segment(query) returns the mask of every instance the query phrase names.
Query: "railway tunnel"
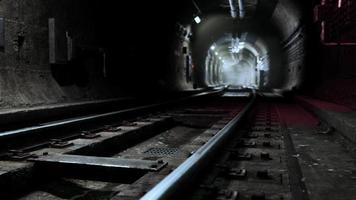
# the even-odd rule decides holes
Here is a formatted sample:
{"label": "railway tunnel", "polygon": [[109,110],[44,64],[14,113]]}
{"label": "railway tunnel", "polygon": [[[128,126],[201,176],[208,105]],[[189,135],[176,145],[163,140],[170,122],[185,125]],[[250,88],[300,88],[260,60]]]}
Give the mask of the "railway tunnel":
{"label": "railway tunnel", "polygon": [[0,7],[0,199],[144,199],[192,199],[269,200],[280,199],[303,200],[345,200],[356,199],[356,125],[356,91],[354,85],[356,81],[356,18],[355,14],[356,3],[352,0],[190,0],[144,1],[36,0],[2,0]]}

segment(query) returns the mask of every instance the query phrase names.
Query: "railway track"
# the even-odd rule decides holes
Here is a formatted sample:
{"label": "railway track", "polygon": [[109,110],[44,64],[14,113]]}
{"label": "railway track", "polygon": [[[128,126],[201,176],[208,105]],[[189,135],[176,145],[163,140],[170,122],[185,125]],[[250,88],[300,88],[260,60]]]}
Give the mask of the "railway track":
{"label": "railway track", "polygon": [[[290,113],[283,112],[278,100],[257,99],[255,94],[251,94],[228,92],[218,96],[219,92],[214,92],[210,95],[198,95],[191,100],[169,102],[162,105],[153,105],[105,114],[50,124],[51,128],[39,126],[40,131],[32,131],[17,135],[2,134],[7,142],[18,138],[26,141],[19,141],[20,145],[10,146],[15,148],[9,150],[10,145],[1,148],[3,152],[0,158],[0,199],[101,199],[124,200],[141,199],[146,200],[169,199],[264,200],[305,200],[310,198],[300,164],[295,145],[285,118]],[[20,129],[12,133],[24,131]],[[48,137],[40,136],[48,133]],[[36,140],[39,135],[42,140]]]}
{"label": "railway track", "polygon": [[[30,143],[34,143],[41,140],[48,141],[51,139],[55,139],[62,136],[64,140],[77,137],[85,137],[86,134],[94,129],[99,129],[93,131],[95,132],[101,129],[105,129],[105,125],[116,124],[121,120],[133,118],[142,115],[153,113],[159,110],[163,110],[168,107],[177,106],[183,103],[200,100],[203,98],[208,98],[212,96],[220,94],[223,90],[214,90],[216,91],[204,92],[181,98],[164,102],[130,108],[104,113],[72,118],[68,119],[60,120],[23,127],[17,129],[0,132],[0,151],[1,155],[5,155],[2,153],[12,148],[19,148],[23,146],[28,147]],[[48,145],[50,142],[44,142],[45,143],[39,145]],[[69,132],[75,132],[70,136]],[[74,133],[76,132],[84,132],[84,136],[83,133]],[[29,143],[25,142],[30,139]],[[23,149],[27,150],[28,148]]]}
{"label": "railway track", "polygon": [[[208,164],[210,165],[204,174],[200,178],[197,185],[185,199],[207,199],[230,200],[273,200],[308,199],[304,183],[300,181],[302,178],[298,162],[292,163],[291,159],[295,153],[288,150],[288,145],[292,145],[287,135],[274,104],[272,103],[260,103],[243,123],[238,130],[236,130],[230,140],[219,153],[219,158]],[[294,185],[290,183],[294,181]]]}
{"label": "railway track", "polygon": [[[191,152],[178,151],[179,145],[190,142],[190,139],[195,138],[222,118],[234,115],[243,103],[228,100],[221,105],[214,100],[221,91],[215,91],[195,95],[191,97],[172,101],[102,114],[71,119],[32,126],[4,132],[0,134],[1,147],[0,166],[0,198],[5,199],[16,199],[41,189],[52,181],[56,182],[60,179],[67,178],[71,181],[85,180],[111,182],[120,186],[146,176],[150,172],[156,173],[168,168],[168,162],[158,158],[165,152],[185,154],[189,155]],[[176,147],[169,148],[165,145],[150,144],[136,155],[128,152],[134,148],[147,141],[152,143],[159,137],[170,131],[184,132],[188,130],[188,138],[182,139],[183,143],[171,144]],[[115,195],[117,191],[105,193],[105,197]],[[63,195],[65,199],[72,197]],[[93,182],[88,181],[88,185]]]}

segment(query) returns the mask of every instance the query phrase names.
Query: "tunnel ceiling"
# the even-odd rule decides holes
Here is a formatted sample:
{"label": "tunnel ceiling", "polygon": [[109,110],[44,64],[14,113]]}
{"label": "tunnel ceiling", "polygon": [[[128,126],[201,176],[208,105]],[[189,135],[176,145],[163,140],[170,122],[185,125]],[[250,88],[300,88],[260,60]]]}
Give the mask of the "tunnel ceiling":
{"label": "tunnel ceiling", "polygon": [[[252,24],[260,24],[266,21],[278,29],[279,29],[279,32],[288,32],[283,34],[288,37],[291,33],[290,30],[297,27],[301,21],[302,15],[301,6],[298,4],[303,1],[285,0],[243,0],[243,2],[245,17],[236,20],[241,24],[245,23]],[[200,13],[203,16],[208,16],[214,14],[230,15],[231,11],[230,1],[234,3],[237,12],[239,12],[238,0],[219,0],[214,1],[194,0],[196,2],[197,8],[193,8],[192,15]],[[192,19],[186,18],[188,20]]]}

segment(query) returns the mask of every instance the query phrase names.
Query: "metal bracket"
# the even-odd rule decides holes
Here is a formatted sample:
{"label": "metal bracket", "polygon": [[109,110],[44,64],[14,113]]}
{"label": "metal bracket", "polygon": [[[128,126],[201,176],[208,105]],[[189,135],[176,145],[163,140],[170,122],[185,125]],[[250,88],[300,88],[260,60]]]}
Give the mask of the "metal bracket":
{"label": "metal bracket", "polygon": [[242,179],[247,177],[247,170],[245,169],[230,169],[228,173],[227,174],[226,173],[227,177],[235,179]]}
{"label": "metal bracket", "polygon": [[86,131],[84,131],[83,133],[82,131],[81,137],[85,139],[94,139],[102,136],[100,135],[99,134]]}
{"label": "metal bracket", "polygon": [[134,122],[124,121],[120,124],[122,124],[122,126],[137,126],[138,124]]}
{"label": "metal bracket", "polygon": [[122,130],[122,128],[118,127],[107,127],[106,130],[108,132],[118,132]]}
{"label": "metal bracket", "polygon": [[21,151],[22,150],[10,150],[9,153],[9,158],[12,160],[22,161],[25,160],[32,158],[35,158],[36,156],[36,155]]}
{"label": "metal bracket", "polygon": [[73,145],[74,144],[67,141],[64,141],[60,139],[52,139],[50,143],[50,147],[53,148],[65,148]]}

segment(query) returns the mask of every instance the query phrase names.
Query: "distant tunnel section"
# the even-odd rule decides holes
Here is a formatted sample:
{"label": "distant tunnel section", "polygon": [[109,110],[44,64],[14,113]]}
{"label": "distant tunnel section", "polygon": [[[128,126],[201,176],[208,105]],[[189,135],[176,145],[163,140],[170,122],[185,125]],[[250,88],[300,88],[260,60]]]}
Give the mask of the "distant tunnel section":
{"label": "distant tunnel section", "polygon": [[[223,85],[227,85],[240,88],[250,88],[264,90],[292,90],[299,87],[303,81],[305,62],[305,52],[306,33],[303,22],[304,14],[299,1],[289,0],[262,0],[258,1],[254,0],[245,0],[243,5],[239,5],[237,1],[221,0],[219,4],[212,2],[207,2],[197,1],[197,5],[202,9],[191,20],[186,26],[190,31],[189,40],[184,41],[189,48],[191,53],[191,59],[193,82],[200,87],[213,87]],[[231,13],[233,8],[239,10],[243,9],[243,15],[237,11],[236,16]]]}
{"label": "distant tunnel section", "polygon": [[227,34],[217,41],[212,44],[208,51],[205,63],[205,83],[210,86],[219,85],[219,84],[228,85],[235,87],[251,88],[258,89],[265,87],[269,84],[268,75],[271,63],[270,61],[271,57],[268,51],[268,45],[262,40],[250,33],[242,33],[240,37],[231,34]]}

